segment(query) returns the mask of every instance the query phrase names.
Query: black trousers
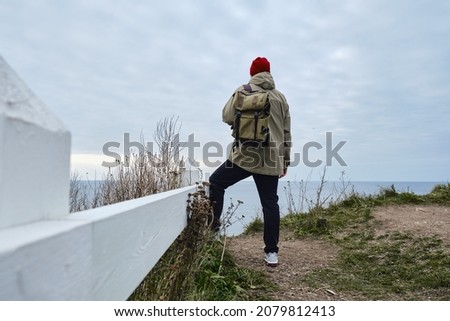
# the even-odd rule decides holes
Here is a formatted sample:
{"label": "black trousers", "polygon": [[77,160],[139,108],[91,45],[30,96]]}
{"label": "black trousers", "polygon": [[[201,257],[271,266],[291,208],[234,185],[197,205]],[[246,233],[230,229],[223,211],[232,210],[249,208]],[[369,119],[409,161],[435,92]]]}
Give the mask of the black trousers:
{"label": "black trousers", "polygon": [[278,203],[278,198],[277,191],[279,177],[275,176],[256,174],[249,172],[227,160],[210,176],[210,199],[213,204],[214,215],[216,220],[220,219],[223,210],[225,190],[234,184],[248,177],[252,176],[256,185],[263,211],[264,227],[264,240],[265,246],[264,250],[266,253],[273,252],[278,252],[279,233],[280,223],[280,213]]}

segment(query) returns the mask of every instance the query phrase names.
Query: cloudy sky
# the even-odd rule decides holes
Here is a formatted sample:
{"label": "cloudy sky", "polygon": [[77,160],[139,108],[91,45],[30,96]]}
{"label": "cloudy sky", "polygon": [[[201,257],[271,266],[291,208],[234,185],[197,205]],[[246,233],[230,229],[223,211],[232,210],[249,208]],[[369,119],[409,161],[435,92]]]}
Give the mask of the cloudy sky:
{"label": "cloudy sky", "polygon": [[[450,178],[450,2],[446,0],[359,0],[220,1],[186,0],[182,1],[106,0],[65,1],[53,0],[0,0],[0,54],[28,85],[65,124],[72,134],[72,170],[99,176],[103,171],[101,161],[112,161],[102,152],[104,143],[115,141],[124,145],[124,133],[129,133],[132,141],[139,141],[142,134],[147,141],[151,140],[158,120],[175,114],[182,123],[180,140],[186,140],[191,133],[200,144],[193,157],[202,161],[202,147],[213,140],[225,147],[231,142],[229,127],[221,122],[221,109],[237,86],[248,81],[250,63],[256,56],[266,56],[270,61],[277,88],[285,94],[291,110],[294,153],[302,155],[305,144],[316,141],[324,147],[320,150],[310,149],[309,161],[326,160],[326,132],[332,132],[332,148],[342,141],[347,141],[338,152],[348,166],[342,166],[334,159],[328,172],[332,181],[344,170],[350,180],[393,181],[446,181]],[[303,161],[290,169],[288,179],[304,178],[312,171]],[[205,167],[204,172],[212,172],[214,168]]]}

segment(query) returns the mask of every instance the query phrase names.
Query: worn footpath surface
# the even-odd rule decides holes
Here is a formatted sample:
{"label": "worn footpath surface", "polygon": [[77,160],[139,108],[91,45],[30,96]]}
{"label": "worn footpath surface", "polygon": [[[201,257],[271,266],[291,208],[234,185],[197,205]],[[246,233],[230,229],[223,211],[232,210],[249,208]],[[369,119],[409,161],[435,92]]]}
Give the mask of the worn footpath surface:
{"label": "worn footpath surface", "polygon": [[[281,235],[279,258],[279,264],[276,268],[264,266],[263,257],[263,244],[261,234],[252,235],[235,237],[229,240],[229,248],[235,257],[239,265],[266,273],[274,284],[278,285],[278,289],[270,295],[276,300],[297,300],[301,301],[326,300],[365,300],[357,293],[340,293],[326,287],[312,288],[300,281],[307,273],[318,268],[328,266],[336,259],[339,247],[328,240],[310,238],[296,239],[285,234]],[[444,243],[450,244],[450,207],[432,206],[391,206],[378,208],[372,213],[377,223],[375,229],[375,234],[383,234],[389,232],[411,232],[418,236],[427,236],[436,235],[440,237]]]}

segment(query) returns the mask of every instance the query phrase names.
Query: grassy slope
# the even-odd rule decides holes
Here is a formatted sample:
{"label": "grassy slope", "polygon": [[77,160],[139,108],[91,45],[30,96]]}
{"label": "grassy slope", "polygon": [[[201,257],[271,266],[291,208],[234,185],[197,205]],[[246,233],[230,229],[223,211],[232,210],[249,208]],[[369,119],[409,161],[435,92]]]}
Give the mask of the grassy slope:
{"label": "grassy slope", "polygon": [[302,281],[312,286],[325,285],[337,290],[357,293],[370,300],[450,300],[450,248],[437,237],[417,237],[411,234],[394,232],[375,236],[374,229],[375,223],[371,213],[377,206],[412,204],[436,204],[450,206],[450,184],[436,186],[431,193],[421,196],[410,193],[398,193],[393,186],[389,189],[382,190],[379,195],[363,197],[354,194],[338,204],[334,204],[326,208],[316,208],[306,214],[289,215],[282,219],[282,227],[292,231],[299,237],[317,237],[326,238],[339,245],[340,249],[337,261],[331,266],[313,272]]}

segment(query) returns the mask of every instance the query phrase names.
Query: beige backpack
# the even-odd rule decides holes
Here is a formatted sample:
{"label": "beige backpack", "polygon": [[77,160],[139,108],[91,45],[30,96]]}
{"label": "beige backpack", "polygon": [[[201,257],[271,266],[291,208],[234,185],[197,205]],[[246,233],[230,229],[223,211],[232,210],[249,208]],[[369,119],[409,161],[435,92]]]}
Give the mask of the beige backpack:
{"label": "beige backpack", "polygon": [[235,139],[236,144],[248,144],[254,146],[267,146],[269,142],[269,130],[270,108],[268,93],[261,89],[253,90],[250,84],[244,84],[242,90],[237,91],[234,108],[235,108],[235,118],[232,127],[232,135]]}

